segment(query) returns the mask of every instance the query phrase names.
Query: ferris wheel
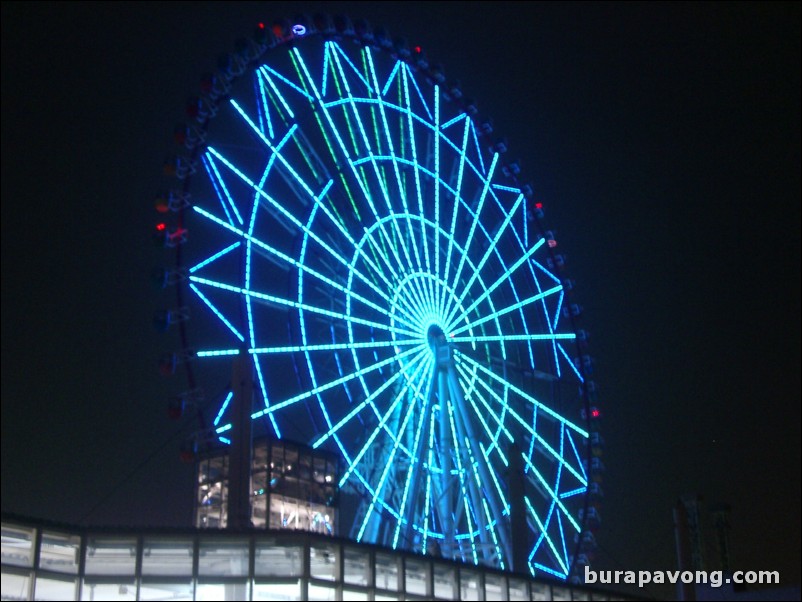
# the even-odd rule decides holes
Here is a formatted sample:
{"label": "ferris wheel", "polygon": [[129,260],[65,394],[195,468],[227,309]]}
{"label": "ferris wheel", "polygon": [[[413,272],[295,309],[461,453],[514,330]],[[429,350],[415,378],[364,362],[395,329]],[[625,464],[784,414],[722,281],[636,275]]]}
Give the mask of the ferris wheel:
{"label": "ferris wheel", "polygon": [[[229,365],[233,356],[246,356],[253,368],[259,400],[251,415],[272,437],[293,439],[339,454],[344,468],[338,486],[355,495],[359,505],[350,534],[354,539],[468,562],[567,579],[587,557],[598,510],[600,462],[593,452],[600,445],[585,338],[554,235],[542,226],[543,212],[515,162],[505,160],[506,147],[472,101],[420,52],[361,22],[317,17],[260,27],[253,38],[241,41],[189,107],[192,123],[177,132],[185,151],[167,166],[177,184],[159,205],[173,220],[163,226],[162,238],[176,253],[176,268],[164,277],[177,288],[179,309],[165,314],[165,321],[179,322],[183,347],[169,362],[187,364],[190,388]],[[213,412],[215,437],[227,444],[229,394]],[[525,565],[513,560],[522,524],[527,532]]]}

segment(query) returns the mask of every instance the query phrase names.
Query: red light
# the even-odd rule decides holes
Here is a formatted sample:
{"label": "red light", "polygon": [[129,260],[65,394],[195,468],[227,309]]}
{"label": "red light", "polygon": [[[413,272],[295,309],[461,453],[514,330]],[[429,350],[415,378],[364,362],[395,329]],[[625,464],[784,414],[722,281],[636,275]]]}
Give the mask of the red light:
{"label": "red light", "polygon": [[535,208],[538,209],[542,209],[543,206],[542,203],[538,202],[536,203],[535,204]]}
{"label": "red light", "polygon": [[263,22],[259,22],[261,23],[258,23],[258,28],[262,30],[266,27],[265,26]]}
{"label": "red light", "polygon": [[156,225],[156,230],[161,232],[162,231],[166,230],[166,224],[164,223],[160,223]]}
{"label": "red light", "polygon": [[414,48],[414,52],[417,54],[421,54],[422,53],[422,49],[421,46],[415,46]]}
{"label": "red light", "polygon": [[600,412],[599,410],[594,408],[591,412],[591,416],[594,418],[598,418],[600,416]]}
{"label": "red light", "polygon": [[547,244],[550,248],[554,248],[558,245],[557,244],[556,240],[552,239],[549,239]]}

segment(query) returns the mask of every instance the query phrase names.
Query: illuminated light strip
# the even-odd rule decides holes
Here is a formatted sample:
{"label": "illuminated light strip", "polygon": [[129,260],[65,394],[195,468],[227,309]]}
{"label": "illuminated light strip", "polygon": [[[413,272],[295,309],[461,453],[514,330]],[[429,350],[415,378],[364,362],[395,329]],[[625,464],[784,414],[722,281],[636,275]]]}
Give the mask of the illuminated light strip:
{"label": "illuminated light strip", "polygon": [[286,111],[290,118],[294,120],[294,114],[281,93],[280,93],[275,84],[275,83],[264,66],[260,67],[260,68],[266,80]]}
{"label": "illuminated light strip", "polygon": [[[343,293],[358,300],[384,315],[386,309],[374,303],[368,299],[344,287],[326,276],[256,238],[229,224],[200,208],[196,206],[192,208],[208,219],[218,224],[246,240],[255,244],[266,251],[293,266],[315,277]],[[404,322],[412,329],[417,325],[402,319],[400,321]],[[340,258],[344,265],[352,268],[345,259]],[[416,336],[412,332],[405,331],[412,336]],[[305,232],[307,227],[302,225],[301,227]],[[351,269],[353,274],[359,271]]]}
{"label": "illuminated light strip", "polygon": [[440,126],[439,130],[442,131],[446,129],[450,126],[464,119],[467,121],[467,113],[461,113],[455,117]]}
{"label": "illuminated light strip", "polygon": [[588,490],[586,486],[584,487],[580,487],[570,491],[564,492],[560,494],[560,498],[563,499],[584,493]]}
{"label": "illuminated light strip", "polygon": [[[412,230],[406,198],[406,194],[402,188],[401,179],[385,109],[383,100],[379,96],[378,105],[385,136],[399,190],[399,196],[406,216],[416,263],[419,269],[422,269],[420,257]],[[373,83],[373,90],[378,92],[379,86],[370,48],[366,46],[363,50],[363,54],[367,61]],[[401,247],[407,260],[407,265],[412,265],[411,257],[404,241],[404,236],[395,220],[393,221]],[[388,192],[385,187],[381,186],[388,212],[392,215],[393,209]],[[380,180],[377,162],[372,161],[377,178]],[[426,299],[425,291],[418,287],[422,300]],[[370,146],[366,144],[371,158],[373,155]],[[352,105],[356,114],[356,104]],[[360,130],[362,128],[360,119]]]}
{"label": "illuminated light strip", "polygon": [[563,346],[558,344],[557,346],[559,350],[562,354],[566,361],[572,369],[576,375],[580,383],[584,383],[584,378],[579,371],[572,359],[568,357],[567,353],[563,347]]}
{"label": "illuminated light strip", "polygon": [[[284,83],[301,94],[310,101],[314,100],[308,93],[286,77],[281,74],[266,64],[260,66],[261,70],[271,73]],[[290,110],[290,117],[295,117]],[[277,91],[274,85],[274,90],[278,93]]]}
{"label": "illuminated light strip", "polygon": [[[332,214],[330,209],[323,203],[322,199],[327,189],[315,201],[332,223],[341,233],[350,244],[354,248],[359,250],[359,254],[368,265],[374,270],[375,274],[385,282],[389,289],[393,289],[393,285],[376,263],[365,253],[361,249],[361,244],[359,247],[356,241],[350,234],[341,222]],[[384,260],[386,265],[390,268],[389,261],[384,254],[379,254]],[[381,291],[374,285],[370,287],[381,293]],[[349,265],[349,269],[353,263],[353,260]]]}
{"label": "illuminated light strip", "polygon": [[583,482],[587,484],[587,474],[577,448],[574,442],[570,432],[566,431],[565,433],[574,452],[575,457],[578,465],[584,477]]}
{"label": "illuminated light strip", "polygon": [[[420,418],[416,432],[411,453],[409,454],[410,464],[402,496],[402,503],[399,509],[399,517],[394,534],[392,545],[393,550],[397,548],[398,540],[400,533],[400,529],[403,522],[410,522],[403,519],[405,512],[408,498],[409,488],[411,482],[413,470],[417,461],[417,471],[423,470],[423,463],[418,456],[418,450],[420,438],[427,413],[429,398],[428,394],[424,398],[420,413]],[[432,362],[431,357],[426,365],[431,366]],[[399,432],[399,441],[401,433],[403,432]],[[429,380],[432,380],[430,375]]]}
{"label": "illuminated light strip", "polygon": [[[502,417],[496,414],[476,388],[476,393],[486,410],[493,418],[498,425],[498,429],[502,431],[510,442],[515,442],[511,433],[505,425]],[[470,376],[465,368],[460,364],[456,364],[457,369],[465,381]],[[505,413],[508,408],[507,402],[498,398],[497,400],[502,406]],[[484,381],[477,379],[476,380],[490,391],[494,393]],[[505,465],[508,463],[506,458],[499,448],[499,453]],[[484,424],[484,419],[477,407],[476,411],[477,415]],[[505,387],[505,395],[508,393]]]}
{"label": "illuminated light strip", "polygon": [[330,42],[326,41],[324,44],[323,67],[322,79],[321,84],[321,92],[322,96],[326,95],[327,84],[329,63],[331,59],[329,55],[330,49]]}
{"label": "illuminated light strip", "polygon": [[[408,75],[408,66],[405,66],[403,74],[403,84],[405,101],[407,106],[407,119],[415,178],[415,187],[418,204],[418,209],[421,219],[420,223],[421,229],[421,240],[423,245],[425,261],[428,273],[432,271],[431,259],[429,253],[428,238],[425,225],[425,216],[421,189],[420,172],[418,162],[411,108],[411,102],[409,91],[408,79],[413,76]],[[429,282],[428,293],[430,303],[434,304],[435,292],[431,286],[431,282]],[[432,307],[435,312],[437,307]]]}
{"label": "illuminated light strip", "polygon": [[544,340],[574,340],[576,337],[575,333],[558,333],[550,335],[542,334],[518,335],[490,335],[458,337],[450,337],[451,342],[498,342],[521,341]]}
{"label": "illuminated light strip", "polygon": [[213,281],[191,275],[190,280],[198,283],[229,291],[237,294],[249,296],[259,300],[287,307],[306,310],[318,314],[384,330],[398,334],[414,337],[419,337],[418,333],[403,330],[387,326],[383,324],[332,311],[279,297]]}
{"label": "illuminated light strip", "polygon": [[237,208],[236,204],[233,199],[226,185],[224,180],[215,163],[211,158],[205,156],[209,153],[204,153],[203,157],[207,160],[211,168],[214,172],[225,195],[225,197],[234,213],[239,223],[243,225],[243,219]]}
{"label": "illuminated light strip", "polygon": [[[492,528],[495,521],[493,521],[488,525],[488,529],[492,536],[499,564],[501,570],[505,570],[505,564],[502,559],[503,557],[498,540],[495,529]],[[490,522],[490,514],[489,509],[487,505],[486,499],[482,498],[482,502],[485,512],[485,514]]]}
{"label": "illuminated light strip", "polygon": [[[509,225],[515,213],[522,203],[524,197],[521,193],[518,197],[512,208],[506,216],[503,222],[496,233],[493,239],[488,246],[483,256],[477,265],[466,285],[464,286],[463,291],[458,300],[457,306],[461,305],[463,301],[493,252],[499,240]],[[454,307],[451,311],[445,321],[447,324],[451,322],[458,307]],[[482,201],[480,201],[480,205],[476,213],[476,219],[477,221],[481,210]],[[467,252],[469,246],[467,243],[465,246]]]}
{"label": "illuminated light strip", "polygon": [[[337,128],[319,94],[312,78],[297,48],[293,48],[292,51],[296,56],[305,75],[317,98],[319,106],[321,107],[342,151],[361,190],[365,199],[377,220],[379,219],[378,214],[372,200],[372,196],[366,188],[351,159],[350,154],[344,144]],[[387,232],[381,227],[382,234],[392,250],[399,267],[403,270],[405,266],[398,255]],[[347,80],[343,80],[354,112],[358,117],[353,98],[348,87]],[[338,68],[342,74],[342,68],[337,58],[337,53],[332,53]],[[358,119],[358,123],[362,131],[363,140],[367,141],[362,124],[361,119]],[[390,271],[395,275],[394,269]]]}
{"label": "illuminated light strip", "polygon": [[239,349],[222,349],[220,350],[211,350],[199,351],[195,352],[196,357],[202,358],[203,357],[213,357],[232,356],[241,354]]}
{"label": "illuminated light strip", "polygon": [[322,436],[313,443],[312,448],[316,449],[332,436],[363,409],[368,405],[373,405],[372,401],[382,393],[398,379],[403,376],[405,371],[421,360],[428,349],[424,349],[397,372],[383,382],[381,386],[373,390],[369,396],[356,406],[334,425],[330,427],[329,431]]}
{"label": "illuminated light strip", "polygon": [[[492,184],[492,188],[496,190],[510,192],[516,194],[520,194],[521,190],[518,188],[511,187],[499,184]],[[524,216],[525,219],[525,213]]]}
{"label": "illuminated light strip", "polygon": [[274,347],[256,348],[249,350],[249,353],[256,354],[296,353],[297,352],[343,350],[363,348],[369,349],[423,344],[425,346],[426,342],[421,339],[410,339],[406,340],[386,341],[375,341],[360,343],[354,342],[296,346]]}
{"label": "illuminated light strip", "polygon": [[[465,472],[462,465],[461,455],[459,452],[459,440],[457,436],[452,403],[449,398],[447,404],[448,414],[452,436],[454,455],[457,462],[457,472],[462,493],[462,499],[465,512],[465,516],[468,526],[468,531],[470,538],[473,561],[476,566],[478,563],[478,557],[475,542],[474,528],[471,518],[471,509],[468,502],[468,495],[465,484]],[[455,539],[459,538],[458,535]]]}
{"label": "illuminated light strip", "polygon": [[[502,515],[510,516],[510,505],[507,501],[506,497],[503,492],[494,471],[490,470],[490,475],[503,506]],[[480,441],[479,446],[483,456],[488,463],[490,453]]]}
{"label": "illuminated light strip", "polygon": [[223,256],[236,248],[240,246],[241,242],[235,242],[224,249],[213,255],[189,269],[189,273],[193,273],[211,263],[217,259]]}
{"label": "illuminated light strip", "polygon": [[566,545],[564,528],[563,527],[561,515],[557,512],[556,519],[557,523],[561,541],[562,545],[563,555],[563,559],[565,560],[566,566],[570,563],[569,557]]}
{"label": "illuminated light strip", "polygon": [[216,307],[194,284],[190,284],[190,287],[195,293],[211,310],[223,323],[241,342],[244,342],[244,337]]}
{"label": "illuminated light strip", "polygon": [[[533,411],[532,416],[532,426],[530,432],[535,434],[537,431],[537,421],[538,413]],[[532,457],[534,453],[535,442],[537,441],[537,437],[533,436],[530,438],[530,442],[528,452],[528,456]],[[524,466],[524,474],[527,474],[528,470],[528,466]],[[587,479],[584,481],[587,482]]]}
{"label": "illuminated light strip", "polygon": [[[492,518],[487,503],[486,496],[481,499],[487,523],[485,529],[490,532],[495,548],[498,560],[500,564],[500,568],[504,569],[503,557],[494,527],[496,523]],[[469,458],[469,462],[472,468],[477,487],[477,491],[482,491],[482,484],[477,467],[478,461],[474,459],[471,443],[469,439],[465,436],[465,443]],[[494,469],[488,463],[487,469],[492,471]]]}
{"label": "illuminated light strip", "polygon": [[[488,172],[487,177],[484,181],[484,186],[471,225],[466,241],[463,246],[466,251],[461,255],[459,264],[453,279],[454,287],[456,291],[461,274],[464,267],[466,257],[470,252],[471,245],[487,194],[488,189],[498,160],[499,154],[495,152],[491,166]],[[446,314],[451,318],[454,310],[448,304],[446,307]],[[492,244],[488,249],[494,248]]]}
{"label": "illuminated light strip", "polygon": [[278,410],[313,396],[373,371],[418,351],[418,348],[413,348],[395,356],[391,357],[365,368],[325,384],[319,386],[264,409],[252,415],[252,418],[257,418],[263,415],[272,413]]}
{"label": "illuminated light strip", "polygon": [[[519,388],[498,376],[468,356],[455,350],[454,352],[463,360],[475,366],[493,379],[505,386],[533,405],[558,421],[570,427],[584,437],[589,437],[588,432],[571,422]],[[524,423],[527,428],[530,427]]]}
{"label": "illuminated light strip", "polygon": [[[479,160],[479,166],[484,173],[485,169],[483,157],[483,154],[481,150],[475,124],[471,120],[471,129],[473,136],[474,142],[476,149],[476,153]],[[490,171],[492,172],[493,168],[491,167]]]}
{"label": "illuminated light strip", "polygon": [[217,428],[215,431],[218,434],[231,430],[234,426],[230,423],[223,426]]}
{"label": "illuminated light strip", "polygon": [[[340,56],[342,56],[352,69],[354,73],[364,85],[367,89],[378,93],[378,88],[375,90],[371,90],[370,86],[367,80],[353,63],[349,57],[336,42],[330,42]],[[344,71],[340,69],[344,81],[346,77]],[[335,54],[335,61],[339,62],[337,57]]]}
{"label": "illuminated light strip", "polygon": [[[554,317],[552,324],[552,329],[556,329],[559,321],[560,313],[561,308],[564,301],[564,295],[561,295],[558,300],[557,307],[555,308]],[[544,306],[545,309],[545,303]]]}
{"label": "illuminated light strip", "polygon": [[[229,224],[199,207],[194,205],[193,209],[205,217],[274,255],[282,259],[288,263],[313,275],[348,295],[351,295],[382,313],[386,310],[374,304],[356,293],[348,291],[339,284],[318,272],[256,238]],[[371,287],[389,303],[390,299],[365,276],[351,265],[333,249],[307,227],[300,222],[259,187],[255,186],[247,177],[221,157],[222,161],[261,195],[276,207],[300,229],[323,247],[335,259],[354,272],[360,279]],[[210,149],[215,155],[220,156],[214,149]],[[414,324],[407,322],[410,327],[414,327]],[[324,193],[328,190],[328,186],[324,189]]]}
{"label": "illuminated light strip", "polygon": [[207,153],[201,154],[201,160],[209,179],[213,186],[216,195],[222,207],[229,222],[233,224],[233,220],[224,198],[224,195],[219,186],[217,180],[213,174],[209,166],[211,160],[207,157]]}
{"label": "illuminated light strip", "polygon": [[538,469],[533,465],[528,457],[522,452],[521,456],[530,467],[531,471],[537,478],[543,487],[569,520],[577,532],[581,532],[582,529],[564,505],[554,490],[552,490]]}
{"label": "illuminated light strip", "polygon": [[[428,117],[431,121],[433,118],[432,114],[420,89],[414,76],[414,74],[410,66],[405,63],[404,67],[410,78],[417,92],[422,105],[426,111]],[[411,105],[410,108],[411,111]]]}
{"label": "illuminated light strip", "polygon": [[[477,406],[472,398],[467,398],[485,431],[489,439],[492,443],[491,447],[496,449],[504,465],[507,466],[508,462],[503,453],[502,453],[498,444],[498,434],[493,434],[488,424],[487,424]],[[463,375],[463,383],[462,381],[463,388],[467,388],[467,384]],[[475,391],[478,397],[482,398],[478,391]],[[501,423],[495,415],[494,417],[499,424]],[[511,440],[511,435],[507,432],[508,435]],[[498,430],[506,430],[502,428]]]}
{"label": "illuminated light strip", "polygon": [[219,423],[233,396],[234,392],[229,392],[222,405],[222,406],[212,424],[216,427]]}
{"label": "illuminated light strip", "polygon": [[565,580],[567,576],[567,573],[560,573],[553,569],[539,563],[532,563],[537,569],[552,575],[560,579],[561,580]]}
{"label": "illuminated light strip", "polygon": [[[439,240],[440,218],[440,130],[439,122],[440,118],[439,85],[435,84],[434,89],[434,132],[433,136],[434,144],[434,211],[435,217],[434,240],[435,262],[435,273],[436,277],[440,278],[440,251]],[[438,294],[437,306],[436,309],[439,315],[442,313],[442,304]]]}
{"label": "illuminated light strip", "polygon": [[[401,175],[398,169],[398,163],[395,156],[395,150],[386,113],[384,109],[384,102],[381,97],[378,100],[379,112],[381,116],[384,133],[390,155],[393,165],[393,170],[398,187],[398,194],[404,209],[404,213],[407,217],[407,223],[410,233],[410,239],[412,242],[412,249],[415,255],[415,261],[419,269],[423,269],[421,262],[417,244],[412,231],[412,224],[409,219],[409,208],[407,205],[407,199],[401,183]],[[375,67],[373,64],[373,56],[367,46],[363,50],[370,72],[371,78],[373,81],[374,90],[379,90],[379,83]],[[391,205],[389,195],[385,195],[385,200],[389,212],[394,213]],[[426,297],[425,290],[420,292],[424,298]],[[399,237],[403,236],[399,231]],[[401,244],[404,249],[406,245]]]}
{"label": "illuminated light strip", "polygon": [[427,471],[426,485],[424,501],[424,509],[423,513],[424,519],[422,530],[423,535],[422,540],[421,552],[425,555],[427,552],[427,542],[429,531],[428,527],[431,501],[431,492],[433,465],[435,418],[435,413],[436,407],[434,404],[431,409],[431,416],[429,428]]}
{"label": "illuminated light strip", "polygon": [[[444,281],[448,284],[454,237],[452,233],[456,232],[456,222],[460,200],[461,188],[463,180],[465,157],[467,146],[469,127],[469,120],[466,119],[463,135],[463,147],[460,153],[460,159],[457,182],[457,186],[454,192],[454,201],[452,213],[451,227],[449,231],[452,235],[448,237],[449,242],[448,244],[445,265]],[[442,307],[449,308],[445,301],[445,290],[440,304]],[[468,254],[468,247],[466,247],[463,256]]]}
{"label": "illuminated light strip", "polygon": [[508,281],[511,274],[542,246],[544,239],[541,239],[519,259],[481,295],[462,313],[466,316],[486,298],[499,286],[503,283]]}
{"label": "illuminated light strip", "polygon": [[450,334],[458,334],[467,330],[475,327],[488,321],[502,316],[539,300],[554,293],[562,290],[562,285],[560,285],[546,291],[539,293],[505,308],[495,313],[466,324],[458,328],[452,329],[448,329]]}
{"label": "illuminated light strip", "polygon": [[400,60],[397,60],[390,74],[384,87],[381,92],[381,96],[386,96],[389,90],[392,83],[393,79],[399,70],[402,63]]}
{"label": "illuminated light strip", "polygon": [[[377,485],[369,506],[356,537],[357,542],[361,541],[364,534],[377,500],[382,490],[393,465],[393,459],[398,448],[400,437],[405,431],[415,409],[416,404],[411,403],[398,430],[399,436],[392,448],[387,459],[387,463]],[[416,396],[420,394],[421,385],[425,382],[421,380],[415,390]],[[427,361],[420,366],[427,366],[431,365],[431,357]],[[407,386],[399,395],[403,397],[409,388]],[[431,381],[431,374],[427,379]]]}
{"label": "illuminated light strip", "polygon": [[[493,397],[509,411],[511,416],[517,420],[532,436],[536,437],[541,444],[578,479],[585,484],[588,482],[569,464],[534,430],[525,422],[523,418],[505,402],[501,400],[496,392],[492,390],[488,384],[481,380],[479,381]],[[513,385],[502,379],[491,372],[484,370],[480,364],[478,364],[463,354],[458,354],[463,358],[467,359],[473,364],[484,371],[503,385],[520,395],[540,409],[556,418],[560,422],[572,428],[581,435],[587,437],[588,433],[551,410]]]}
{"label": "illuminated light strip", "polygon": [[[541,532],[545,538],[555,558],[558,562],[565,573],[560,575],[563,579],[568,572],[568,570],[562,558],[558,552],[547,531],[545,526],[540,519],[530,501],[528,496],[524,496],[525,503],[531,514],[534,518]],[[550,569],[547,571],[553,574],[558,574],[554,571]]]}
{"label": "illuminated light strip", "polygon": [[273,138],[275,135],[272,124],[272,120],[270,116],[269,104],[265,88],[265,81],[264,76],[258,69],[256,72],[259,87],[260,97],[262,102],[263,112],[264,113],[268,128],[268,134],[269,138]]}

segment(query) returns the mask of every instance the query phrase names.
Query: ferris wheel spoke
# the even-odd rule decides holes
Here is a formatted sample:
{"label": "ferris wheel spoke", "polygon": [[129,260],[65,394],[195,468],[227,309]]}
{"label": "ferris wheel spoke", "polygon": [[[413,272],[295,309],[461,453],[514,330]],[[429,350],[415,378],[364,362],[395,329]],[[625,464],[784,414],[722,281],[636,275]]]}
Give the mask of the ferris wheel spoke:
{"label": "ferris wheel spoke", "polygon": [[484,335],[457,337],[451,337],[451,342],[504,342],[548,340],[546,341],[561,340],[573,340],[577,337],[575,333],[556,333],[552,334],[539,334],[517,335]]}
{"label": "ferris wheel spoke", "polygon": [[581,428],[530,395],[485,367],[468,356],[455,350],[455,354],[461,359],[474,366],[480,371],[503,386],[508,388],[513,392],[536,408],[557,421],[564,424],[586,438],[589,436],[588,432]]}
{"label": "ferris wheel spoke", "polygon": [[[399,516],[394,533],[392,544],[393,550],[397,547],[401,529],[403,523],[408,523],[410,519],[405,519],[405,510],[409,497],[411,480],[414,472],[420,473],[423,469],[423,462],[419,455],[419,446],[428,408],[430,396],[426,395],[424,398],[424,402],[419,411],[420,415],[415,433],[412,450],[409,456],[410,465],[408,470],[402,495],[402,501],[399,511]],[[431,373],[428,378],[431,382]]]}
{"label": "ferris wheel spoke", "polygon": [[412,348],[396,356],[392,356],[383,360],[339,378],[292,397],[279,403],[274,404],[251,416],[257,418],[263,415],[272,413],[335,387],[354,379],[379,369],[391,363],[408,356],[417,351],[417,347]]}
{"label": "ferris wheel spoke", "polygon": [[[341,150],[362,193],[364,199],[378,222],[379,215],[372,198],[354,164],[353,160],[327,107],[320,94],[310,73],[297,48],[292,48],[292,55],[302,70],[306,80],[314,94],[318,105],[321,109],[331,130],[335,137]],[[395,249],[392,239],[382,225],[381,230],[385,241],[391,249],[399,268],[403,271],[405,265]],[[344,76],[337,53],[332,53],[328,56],[333,56],[338,70]],[[367,138],[360,118],[358,122],[362,130],[363,140],[367,142]],[[353,98],[350,93],[350,87],[346,87],[349,96],[353,108]],[[358,112],[354,106],[353,111],[358,116]],[[343,82],[347,86],[347,79]],[[381,186],[381,177],[379,182]],[[391,270],[394,275],[395,271]]]}
{"label": "ferris wheel spoke", "polygon": [[[352,112],[364,145],[377,182],[390,215],[393,213],[386,184],[381,174],[369,139],[366,131],[366,127],[362,119],[340,61],[340,54],[335,54],[334,59],[343,81]],[[393,225],[402,251],[406,259],[406,264],[395,251],[395,254],[401,270],[412,263],[411,258],[404,242],[403,234],[400,230],[397,223],[393,220]],[[365,190],[365,195],[376,219],[379,220],[379,215],[369,194]],[[370,54],[366,47],[362,50],[370,61]],[[373,90],[376,94],[381,95],[376,82]],[[392,241],[385,235],[387,242],[395,248]],[[386,119],[385,122],[385,130],[389,141],[390,139],[389,131],[386,130]],[[384,115],[383,105],[379,102],[380,109]]]}
{"label": "ferris wheel spoke", "polygon": [[454,416],[454,406],[450,399],[446,403],[452,440],[451,441],[451,447],[454,451],[454,457],[456,461],[458,478],[460,491],[459,494],[462,500],[465,518],[467,522],[467,529],[470,538],[473,563],[478,565],[478,557],[475,542],[474,526],[471,517],[471,508],[469,504],[469,495],[466,490],[465,475],[460,450],[462,444],[457,432]]}
{"label": "ferris wheel spoke", "polygon": [[[524,198],[523,194],[520,194],[513,206],[506,216],[493,239],[488,246],[483,256],[472,272],[471,277],[463,288],[463,291],[452,309],[445,319],[445,323],[450,323],[462,302],[468,294],[475,281],[479,276],[487,261],[496,249],[498,242],[506,230]],[[478,220],[481,207],[481,202],[480,206],[476,213],[476,220]],[[466,251],[469,245],[465,244]]]}
{"label": "ferris wheel spoke", "polygon": [[[530,435],[531,441],[530,452],[536,441],[544,448],[551,457],[569,471],[583,486],[587,486],[587,476],[578,472],[565,458],[563,454],[557,452],[537,431],[533,425],[530,425],[511,407],[506,399],[501,399],[498,395],[487,383],[482,380],[477,380],[487,391],[502,407],[504,412],[508,412],[522,427]],[[497,416],[489,406],[485,406],[488,412],[493,416]],[[581,464],[577,454],[577,464],[584,474],[584,469]],[[506,398],[509,390],[505,388],[504,393]],[[565,430],[565,434],[570,436],[570,432]],[[499,420],[499,426],[503,428],[501,423]],[[533,418],[536,418],[536,413]]]}
{"label": "ferris wheel spoke", "polygon": [[[465,124],[463,133],[462,148],[459,154],[459,164],[456,187],[453,192],[454,198],[450,228],[448,232],[452,233],[456,232],[457,218],[459,206],[461,198],[461,190],[463,182],[469,130],[469,120],[466,114],[465,119]],[[454,243],[454,235],[448,237],[448,241],[443,280],[448,284],[451,263],[451,259]],[[443,287],[443,293],[440,302],[441,307],[447,307],[446,302],[446,291],[447,287]],[[439,139],[441,132],[445,126],[441,126],[441,128],[436,134]],[[469,252],[466,245],[464,253]]]}
{"label": "ferris wheel spoke", "polygon": [[[409,135],[409,144],[412,151],[412,157],[415,179],[415,188],[418,205],[418,211],[420,216],[421,240],[424,252],[427,273],[432,273],[432,261],[430,255],[428,241],[428,235],[426,231],[425,215],[419,165],[417,153],[417,145],[415,137],[415,129],[413,126],[413,116],[408,79],[415,80],[408,75],[409,69],[408,65],[404,64],[403,73],[404,93],[406,106],[407,120]],[[428,291],[430,302],[434,302],[435,296],[435,292],[430,282],[429,284]],[[426,106],[419,89],[417,91],[422,103]],[[438,138],[435,134],[434,139]]]}
{"label": "ferris wheel spoke", "polygon": [[[382,314],[387,310],[361,295],[343,286],[339,283],[262,241],[212,215],[199,207],[193,208],[200,214],[253,244],[259,249],[320,280],[336,290],[344,293],[347,297],[355,299]],[[405,319],[399,318],[399,320],[405,323],[411,328],[415,328],[415,324]],[[332,254],[346,265],[350,265],[342,258],[331,250]],[[357,270],[353,268],[353,273],[360,275],[363,281],[369,280]],[[391,300],[385,296],[387,302]]]}
{"label": "ferris wheel spoke", "polygon": [[265,303],[302,310],[355,324],[360,324],[396,334],[414,338],[419,337],[419,333],[397,328],[369,320],[291,300],[272,295],[234,286],[195,276],[190,276],[190,281],[220,289],[239,295],[244,295]]}
{"label": "ferris wheel spoke", "polygon": [[369,404],[373,406],[373,401],[400,378],[404,376],[407,370],[421,361],[428,350],[424,348],[398,371],[385,381],[361,402],[358,404],[339,421],[335,424],[323,435],[314,442],[312,447],[316,449],[335,434]]}
{"label": "ferris wheel spoke", "polygon": [[542,246],[545,241],[544,239],[540,239],[502,275],[480,295],[462,312],[462,316],[466,316],[481,303],[490,296],[495,289],[502,284],[508,281],[511,275],[522,265]]}
{"label": "ferris wheel spoke", "polygon": [[[435,257],[434,264],[434,274],[436,278],[440,278],[440,245],[439,241],[440,219],[440,181],[441,177],[440,170],[440,99],[439,86],[435,83],[434,88],[434,131],[432,137],[434,148],[433,152],[434,168],[434,177],[433,181],[434,191],[434,212],[435,224],[433,229],[434,235],[434,245],[433,243]],[[442,313],[442,300],[439,294],[436,303],[436,309],[439,315]]]}
{"label": "ferris wheel spoke", "polygon": [[[467,330],[473,329],[482,324],[511,312],[516,311],[556,293],[563,291],[563,285],[559,285],[552,288],[529,297],[505,308],[499,310],[493,314],[488,315],[455,328],[447,328],[446,330],[451,334],[457,335]],[[459,323],[460,317],[450,323],[455,326]]]}
{"label": "ferris wheel spoke", "polygon": [[[370,48],[366,46],[363,51],[367,59],[367,64],[373,84],[373,88],[376,93],[379,110],[386,142],[391,160],[401,202],[409,231],[411,245],[417,267],[422,270],[421,258],[409,215],[409,209],[399,169],[392,137],[390,131],[384,101],[381,94],[372,55]],[[392,207],[388,192],[384,190],[388,211],[392,212]],[[421,294],[426,297],[425,290],[421,290]],[[412,128],[411,117],[409,121],[410,128]],[[400,71],[405,74],[405,70]]]}
{"label": "ferris wheel spoke", "polygon": [[[464,251],[461,255],[457,270],[452,280],[455,291],[459,283],[459,279],[465,264],[465,260],[470,250],[473,239],[480,217],[495,168],[499,157],[499,153],[495,153],[487,175],[484,179],[484,186],[476,209],[473,213],[473,218],[467,238],[464,244]],[[451,315],[451,309],[447,304],[446,309],[446,315]]]}
{"label": "ferris wheel spoke", "polygon": [[[406,387],[395,394],[395,398],[377,424],[374,429],[357,453],[346,470],[339,483],[339,487],[342,488],[356,469],[358,465],[377,437],[383,431],[385,426],[395,412],[396,409],[405,396],[408,391]],[[432,361],[428,359],[420,363],[415,369],[410,380],[416,380],[418,376]]]}
{"label": "ferris wheel spoke", "polygon": [[408,339],[407,340],[375,341],[361,343],[357,342],[339,343],[312,345],[285,346],[275,347],[256,347],[249,350],[249,353],[258,355],[277,354],[289,354],[301,352],[310,352],[359,349],[374,349],[415,345],[422,346],[422,340]]}
{"label": "ferris wheel spoke", "polygon": [[[508,428],[504,425],[503,414],[500,416],[491,408],[484,396],[479,393],[478,389],[474,388],[473,390],[487,413],[496,423],[499,430],[503,433],[510,443],[514,442],[514,438]],[[491,430],[484,417],[483,413],[476,405],[472,397],[466,396],[473,408],[476,416],[484,428],[489,438],[493,443],[497,450],[504,464],[508,464],[506,457],[501,450],[497,443],[497,435],[493,435]],[[463,389],[468,387],[467,381],[471,378],[462,366],[457,365],[457,369],[463,380]],[[506,412],[507,408],[507,402],[498,398],[502,408],[502,412]],[[479,384],[485,385],[484,381],[478,380]],[[505,395],[508,393],[505,388]]]}

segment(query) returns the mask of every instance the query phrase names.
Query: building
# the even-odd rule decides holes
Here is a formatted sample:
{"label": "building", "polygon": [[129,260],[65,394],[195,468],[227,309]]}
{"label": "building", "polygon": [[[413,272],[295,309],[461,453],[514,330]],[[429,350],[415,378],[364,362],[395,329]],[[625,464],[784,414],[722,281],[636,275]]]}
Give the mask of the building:
{"label": "building", "polygon": [[363,544],[321,533],[296,530],[269,530],[80,528],[3,514],[2,519],[2,600],[413,600],[627,600],[635,598],[593,588],[526,576]]}

